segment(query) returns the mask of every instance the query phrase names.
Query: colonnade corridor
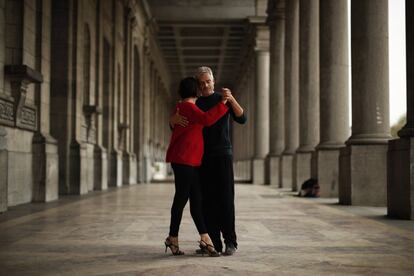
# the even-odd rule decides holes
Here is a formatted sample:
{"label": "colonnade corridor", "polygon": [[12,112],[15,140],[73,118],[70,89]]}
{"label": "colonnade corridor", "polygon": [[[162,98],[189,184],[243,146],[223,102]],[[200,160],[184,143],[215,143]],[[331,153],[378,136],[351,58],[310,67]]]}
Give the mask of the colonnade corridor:
{"label": "colonnade corridor", "polygon": [[414,221],[389,220],[385,218],[386,207],[376,207],[340,206],[332,199],[308,199],[296,197],[291,192],[267,186],[236,184],[236,226],[238,234],[239,248],[235,255],[212,258],[195,254],[198,236],[186,205],[180,231],[181,249],[187,253],[183,256],[175,256],[164,252],[163,240],[167,235],[174,184],[154,184],[125,186],[102,192],[97,191],[84,196],[67,196],[58,201],[40,204],[26,204],[10,208],[0,219],[0,275],[7,275],[368,275],[414,275]]}

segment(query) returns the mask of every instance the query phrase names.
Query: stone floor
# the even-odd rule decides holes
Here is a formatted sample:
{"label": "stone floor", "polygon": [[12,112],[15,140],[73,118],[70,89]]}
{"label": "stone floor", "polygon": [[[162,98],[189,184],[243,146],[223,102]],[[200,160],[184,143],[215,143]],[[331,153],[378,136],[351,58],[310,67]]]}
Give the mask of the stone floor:
{"label": "stone floor", "polygon": [[0,275],[240,275],[414,275],[414,221],[389,220],[385,216],[386,208],[371,208],[340,206],[332,199],[306,199],[294,197],[291,193],[268,186],[236,185],[237,226],[239,249],[236,255],[216,258],[194,255],[198,237],[187,208],[184,215],[180,235],[182,249],[187,252],[183,257],[164,253],[163,241],[168,231],[169,213],[174,185],[164,184],[138,185],[94,193],[81,197],[66,197],[50,204],[29,204],[12,208],[0,216]]}

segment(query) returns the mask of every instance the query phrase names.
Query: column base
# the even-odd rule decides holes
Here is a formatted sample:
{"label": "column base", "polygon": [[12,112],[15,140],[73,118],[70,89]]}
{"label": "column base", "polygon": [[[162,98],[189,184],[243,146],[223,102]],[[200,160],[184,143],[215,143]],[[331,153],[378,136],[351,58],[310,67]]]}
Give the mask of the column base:
{"label": "column base", "polygon": [[339,203],[346,205],[371,206],[386,206],[387,196],[386,192],[387,182],[387,154],[388,144],[382,145],[349,145],[340,150],[339,185]]}
{"label": "column base", "polygon": [[152,179],[153,171],[152,160],[148,157],[144,157],[142,163],[142,173],[143,171],[142,177],[143,183],[150,183]]}
{"label": "column base", "polygon": [[137,156],[136,165],[136,169],[137,175],[136,177],[137,183],[144,183],[144,175],[143,162],[141,157],[140,159],[138,155],[135,156]]}
{"label": "column base", "polygon": [[241,160],[239,161],[235,161],[234,164],[234,177],[236,182],[244,182],[244,183],[248,182],[252,182],[252,178],[251,169],[252,167],[251,160]]}
{"label": "column base", "polygon": [[86,146],[82,143],[76,142],[78,141],[73,141],[70,146],[70,162],[69,186],[68,194],[73,194],[80,195],[88,193],[88,189],[87,176],[88,167],[86,161]]}
{"label": "column base", "polygon": [[58,165],[59,161],[58,154],[58,148],[57,141],[49,135],[45,135],[40,133],[35,133],[33,140],[33,202],[48,202],[59,199],[58,198],[59,191],[58,190],[59,169]]}
{"label": "column base", "polygon": [[157,161],[155,162],[154,163],[154,171],[152,179],[156,181],[162,181],[167,179],[168,173],[168,168],[166,163],[165,162]]}
{"label": "column base", "polygon": [[265,159],[254,159],[252,163],[252,170],[253,176],[252,180],[253,184],[256,184],[261,185],[265,184]]}
{"label": "column base", "polygon": [[130,170],[129,181],[129,185],[132,185],[137,183],[137,162],[136,157],[134,153],[130,153],[129,158],[129,166]]}
{"label": "column base", "polygon": [[284,188],[291,188],[293,192],[294,191],[297,191],[297,186],[293,184],[293,163],[294,155],[287,155],[283,154],[281,158],[281,171],[280,169],[281,175],[281,186]]}
{"label": "column base", "polygon": [[123,185],[130,185],[136,183],[136,170],[135,155],[131,153],[127,152],[123,152],[123,164],[122,162],[123,167],[123,171],[122,176],[123,174]]}
{"label": "column base", "polygon": [[149,183],[152,178],[152,173],[153,171],[151,159],[142,154],[140,155],[136,154],[136,169],[137,173],[136,180],[137,178],[137,183]]}
{"label": "column base", "polygon": [[320,149],[316,151],[317,180],[320,187],[320,197],[338,197],[339,175],[339,160],[340,148],[336,149]]}
{"label": "column base", "polygon": [[86,166],[86,170],[85,174],[86,174],[87,183],[88,191],[93,191],[94,189],[94,144],[87,143],[86,146],[86,155],[85,160]]}
{"label": "column base", "polygon": [[387,200],[388,212],[388,216],[394,218],[414,220],[414,138],[400,138],[402,139],[389,140],[388,161]]}
{"label": "column base", "polygon": [[312,159],[312,152],[297,152],[295,156],[294,156],[293,185],[297,187],[298,190],[300,190],[301,186],[304,182],[312,177],[312,171],[311,167]]}
{"label": "column base", "polygon": [[281,168],[281,157],[279,156],[268,156],[266,159],[266,174],[265,183],[269,183],[271,186],[275,186],[281,188],[282,188],[281,181],[281,172],[280,174]]}
{"label": "column base", "polygon": [[107,190],[108,186],[108,173],[107,153],[106,149],[102,147],[99,145],[95,145],[94,148],[94,182],[93,180],[94,186],[94,190]]}
{"label": "column base", "polygon": [[111,153],[111,160],[110,164],[111,168],[110,167],[111,172],[110,181],[107,186],[116,187],[121,187],[123,178],[122,175],[123,166],[122,163],[122,152],[115,149],[113,149]]}

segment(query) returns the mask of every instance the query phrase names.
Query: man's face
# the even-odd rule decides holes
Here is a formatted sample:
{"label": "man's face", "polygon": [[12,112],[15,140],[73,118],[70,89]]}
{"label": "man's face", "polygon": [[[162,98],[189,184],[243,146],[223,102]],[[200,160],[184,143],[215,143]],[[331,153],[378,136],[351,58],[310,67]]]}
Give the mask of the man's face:
{"label": "man's face", "polygon": [[203,73],[205,74],[200,75],[198,79],[200,87],[201,93],[203,96],[207,96],[213,93],[214,89],[214,80],[212,76],[208,73]]}

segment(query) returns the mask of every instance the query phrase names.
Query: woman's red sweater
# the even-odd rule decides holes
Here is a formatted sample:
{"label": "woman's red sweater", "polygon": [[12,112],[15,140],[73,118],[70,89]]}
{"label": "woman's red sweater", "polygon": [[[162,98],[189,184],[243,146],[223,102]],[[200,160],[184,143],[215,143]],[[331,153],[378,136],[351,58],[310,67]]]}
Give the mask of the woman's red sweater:
{"label": "woman's red sweater", "polygon": [[174,127],[166,157],[166,162],[175,163],[193,166],[200,166],[204,150],[204,143],[202,130],[204,126],[209,126],[213,124],[224,115],[228,111],[228,107],[221,102],[206,112],[201,111],[195,104],[189,102],[181,102],[176,105],[176,109],[179,108],[180,115],[184,116],[188,119],[189,123],[187,127],[182,127],[176,124]]}

